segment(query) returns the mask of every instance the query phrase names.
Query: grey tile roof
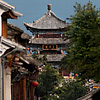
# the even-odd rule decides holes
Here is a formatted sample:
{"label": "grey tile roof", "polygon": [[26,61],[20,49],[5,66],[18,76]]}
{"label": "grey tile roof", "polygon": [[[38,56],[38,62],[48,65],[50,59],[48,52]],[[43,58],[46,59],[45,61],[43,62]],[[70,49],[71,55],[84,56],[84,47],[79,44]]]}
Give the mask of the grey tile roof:
{"label": "grey tile roof", "polygon": [[[45,57],[47,57],[47,61],[50,62],[60,62],[63,57],[67,55],[65,54],[49,54]],[[42,55],[39,55],[40,59],[41,58],[45,55],[40,54]]]}
{"label": "grey tile roof", "polygon": [[8,38],[11,37],[9,38],[13,38],[14,35],[17,34],[20,36],[21,36],[22,39],[28,39],[28,40],[32,37],[23,31],[23,30],[16,26],[12,24],[7,23],[7,32]]}
{"label": "grey tile roof", "polygon": [[5,51],[9,49],[10,47],[7,46],[1,43],[0,44],[0,58],[5,52]]}
{"label": "grey tile roof", "polygon": [[7,11],[11,11],[12,14],[17,17],[23,16],[24,15],[20,13],[13,10],[14,8],[15,10],[15,7],[1,0],[0,1],[0,8],[4,10],[6,12]]}
{"label": "grey tile roof", "polygon": [[0,58],[5,52],[5,51],[11,48],[19,48],[23,50],[23,49],[27,49],[25,47],[17,43],[11,41],[3,37],[0,37]]}
{"label": "grey tile roof", "polygon": [[68,24],[64,21],[60,19],[57,17],[56,16],[50,9],[43,17],[38,20],[33,22],[34,23],[24,23],[25,27],[29,29],[30,31],[30,27],[32,29],[63,29],[67,27],[68,26],[70,25]]}
{"label": "grey tile roof", "polygon": [[32,58],[32,56],[28,55],[24,55],[21,57],[19,58],[25,62],[25,63],[29,64],[33,64],[39,67],[41,67],[43,64],[40,60]]}
{"label": "grey tile roof", "polygon": [[18,47],[16,48],[27,49],[25,47],[19,44],[9,40],[3,37],[1,37],[1,43],[2,43],[11,47],[15,48]]}
{"label": "grey tile roof", "polygon": [[36,44],[66,44],[70,43],[70,40],[68,39],[64,41],[62,38],[32,38],[34,39],[30,39],[29,43]]}

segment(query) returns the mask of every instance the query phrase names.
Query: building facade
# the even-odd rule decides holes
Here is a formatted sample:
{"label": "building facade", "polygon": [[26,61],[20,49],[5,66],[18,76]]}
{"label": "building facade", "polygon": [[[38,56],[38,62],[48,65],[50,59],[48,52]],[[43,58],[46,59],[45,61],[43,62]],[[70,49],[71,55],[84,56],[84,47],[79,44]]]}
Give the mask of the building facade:
{"label": "building facade", "polygon": [[[15,11],[14,12],[15,7],[1,0],[0,1],[0,100],[11,100],[11,67],[10,69],[8,62],[9,64],[9,60],[7,63],[7,56],[11,54],[11,53],[15,53],[15,55],[17,51],[21,52],[22,51],[25,49],[24,47],[15,43],[8,40],[7,39],[7,19],[18,19],[16,18],[21,16],[23,15],[19,13]],[[8,67],[7,65],[8,63]],[[21,50],[18,50],[19,49]]]}
{"label": "building facade", "polygon": [[[23,15],[13,10],[15,7],[1,0],[0,1],[0,100],[33,100],[34,96],[34,87],[31,86],[31,83],[37,79],[39,71],[39,67],[42,66],[42,63],[36,60],[31,57],[27,56],[25,50],[26,52],[26,46],[28,41],[30,37],[22,30],[21,29],[10,24],[7,24],[7,19],[18,19],[16,18],[21,16]],[[27,85],[28,84],[30,85]]]}

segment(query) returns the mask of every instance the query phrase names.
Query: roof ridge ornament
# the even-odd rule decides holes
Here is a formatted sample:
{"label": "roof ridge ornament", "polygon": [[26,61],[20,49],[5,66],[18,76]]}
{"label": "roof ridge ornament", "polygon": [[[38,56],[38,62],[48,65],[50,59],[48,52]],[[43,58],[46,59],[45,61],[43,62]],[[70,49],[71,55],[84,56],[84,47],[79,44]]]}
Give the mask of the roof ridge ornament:
{"label": "roof ridge ornament", "polygon": [[52,10],[51,9],[52,4],[48,4],[47,7],[48,5],[48,11]]}
{"label": "roof ridge ornament", "polygon": [[69,26],[69,23],[67,23],[56,16],[51,10],[51,4],[49,4],[47,5],[48,9],[47,7],[48,10],[46,14],[39,19],[34,23],[24,23],[24,25],[26,28],[28,30],[34,34],[36,32],[48,32],[46,31],[50,32],[54,32],[52,31],[59,32],[66,32],[66,27]]}

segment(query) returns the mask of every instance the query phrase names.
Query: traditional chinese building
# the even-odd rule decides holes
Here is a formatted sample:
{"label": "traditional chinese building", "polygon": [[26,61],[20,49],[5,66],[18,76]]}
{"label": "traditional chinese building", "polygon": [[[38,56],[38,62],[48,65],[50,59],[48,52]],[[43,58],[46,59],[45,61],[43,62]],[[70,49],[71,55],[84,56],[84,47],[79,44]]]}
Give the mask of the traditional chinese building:
{"label": "traditional chinese building", "polygon": [[7,23],[7,40],[8,40],[12,43],[6,43],[12,45],[12,47],[15,43],[15,41],[17,45],[15,46],[20,47],[21,45],[25,47],[24,53],[20,54],[17,53],[16,55],[19,60],[19,61],[16,62],[12,60],[12,63],[10,63],[11,69],[11,88],[12,92],[11,97],[12,100],[33,100],[34,96],[35,87],[33,85],[35,81],[36,83],[37,78],[39,74],[39,72],[43,64],[42,62],[33,58],[28,55],[26,55],[26,47],[29,40],[31,36],[30,36],[26,33],[24,33],[24,31],[18,27],[11,24]]}
{"label": "traditional chinese building", "polygon": [[18,12],[14,11],[15,7],[1,0],[0,1],[0,100],[11,100],[11,67],[9,67],[11,59],[10,58],[10,62],[7,58],[10,54],[16,54],[12,57],[15,57],[18,52],[21,53],[25,50],[25,47],[22,46],[17,44],[17,43],[9,41],[7,38],[7,19],[16,19],[21,16],[23,15]]}
{"label": "traditional chinese building", "polygon": [[65,28],[71,24],[67,23],[64,21],[58,18],[51,10],[51,4],[48,5],[48,10],[46,14],[43,17],[36,21],[33,21],[33,23],[24,23],[25,26],[27,30],[28,30],[33,33],[33,37],[30,39],[29,44],[29,50],[31,54],[36,50],[39,55],[39,57],[44,57],[42,56],[47,55],[47,61],[48,63],[52,63],[54,66],[54,67],[58,68],[59,63],[61,60],[66,54],[66,52],[64,50],[69,43],[69,42],[68,38],[67,40],[63,40],[64,35],[64,32],[68,31],[67,30],[67,28]]}

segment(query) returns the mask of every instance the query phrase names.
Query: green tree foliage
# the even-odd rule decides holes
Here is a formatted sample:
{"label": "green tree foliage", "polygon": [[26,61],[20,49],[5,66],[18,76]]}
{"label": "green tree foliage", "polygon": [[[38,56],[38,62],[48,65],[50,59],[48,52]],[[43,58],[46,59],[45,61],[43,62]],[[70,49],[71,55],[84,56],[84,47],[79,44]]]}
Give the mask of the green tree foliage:
{"label": "green tree foliage", "polygon": [[58,86],[60,79],[60,77],[57,72],[56,69],[52,68],[51,65],[47,64],[46,66],[39,76],[37,80],[39,83],[38,87],[36,89],[36,94],[38,97],[42,97],[42,100],[49,100],[47,98],[51,97],[50,96],[50,94],[54,94],[57,86]]}
{"label": "green tree foliage", "polygon": [[38,59],[39,55],[38,56],[38,51],[36,50],[35,49],[32,55],[33,58]]}
{"label": "green tree foliage", "polygon": [[[78,82],[72,81],[74,82],[64,83],[62,87],[59,87],[57,93],[58,91],[59,99],[57,100],[75,100],[82,96],[84,96],[87,92],[88,89],[85,87],[79,82]],[[55,100],[56,100],[56,99],[55,98]]]}
{"label": "green tree foliage", "polygon": [[62,67],[65,69],[73,71],[76,73],[77,72],[82,79],[93,79],[97,81],[99,81],[100,77],[100,60],[99,62],[100,56],[100,10],[96,9],[96,7],[92,5],[93,4],[89,1],[86,5],[81,6],[80,4],[76,3],[75,7],[74,5],[75,11],[75,15],[71,17],[72,23],[71,22],[70,32],[69,30],[66,34],[66,37],[70,39],[70,44],[67,51],[68,53],[68,54],[62,61]]}

